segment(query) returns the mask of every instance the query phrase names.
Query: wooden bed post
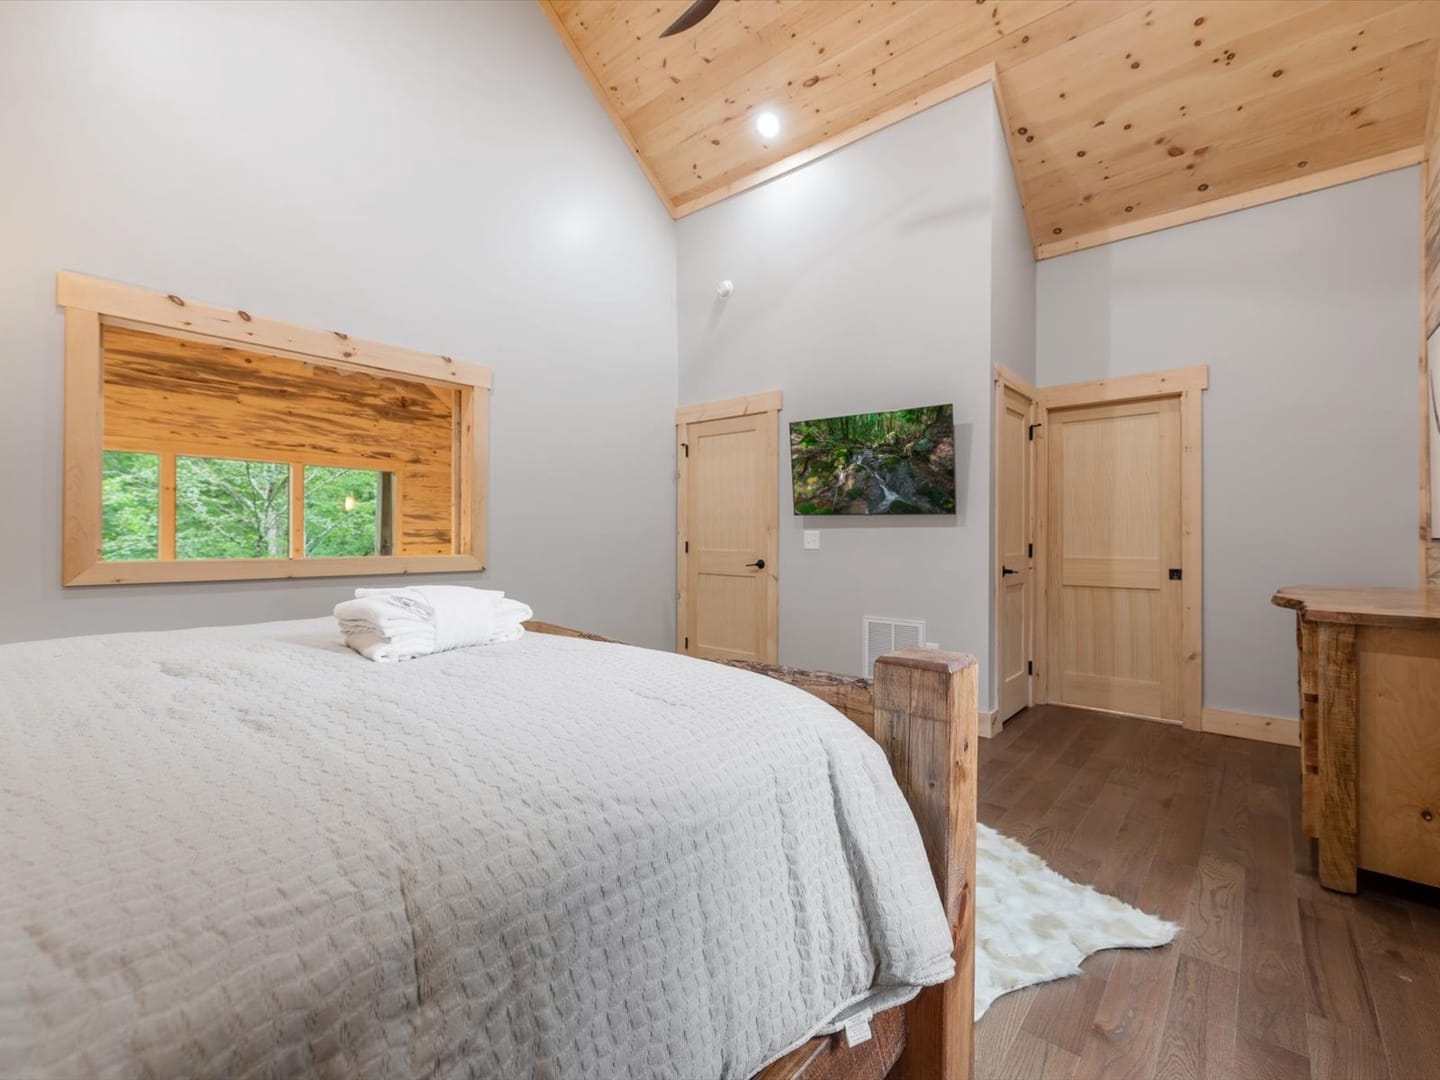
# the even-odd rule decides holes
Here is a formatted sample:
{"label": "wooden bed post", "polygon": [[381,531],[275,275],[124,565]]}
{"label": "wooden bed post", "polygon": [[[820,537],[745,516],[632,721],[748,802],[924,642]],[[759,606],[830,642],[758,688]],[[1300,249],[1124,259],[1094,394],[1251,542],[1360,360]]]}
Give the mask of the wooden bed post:
{"label": "wooden bed post", "polygon": [[874,682],[874,737],[886,751],[896,778],[918,823],[955,940],[956,975],[946,983],[925,989],[908,1007],[906,1045],[891,1076],[908,1080],[971,1080],[974,1061],[974,890],[977,804],[976,759],[978,689],[976,660],[968,654],[907,648],[884,656],[876,662]]}

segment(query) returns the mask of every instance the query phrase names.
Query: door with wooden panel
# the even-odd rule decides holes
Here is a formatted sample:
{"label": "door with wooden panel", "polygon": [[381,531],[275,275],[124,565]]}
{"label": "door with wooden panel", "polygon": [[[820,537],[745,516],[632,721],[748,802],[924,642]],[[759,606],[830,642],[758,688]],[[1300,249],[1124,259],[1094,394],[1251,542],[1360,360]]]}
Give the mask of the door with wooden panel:
{"label": "door with wooden panel", "polygon": [[1047,418],[1048,556],[1047,598],[1049,697],[1054,702],[1174,722],[1182,720],[1181,684],[1182,555],[1180,401],[1176,396],[1142,401],[1049,411]]}
{"label": "door with wooden panel", "polygon": [[997,720],[1006,720],[1031,703],[1031,634],[1034,582],[1031,502],[1032,476],[1030,430],[1033,408],[1032,399],[1004,382],[998,384],[997,407],[996,575],[998,700]]}
{"label": "door with wooden panel", "polygon": [[765,411],[678,424],[680,476],[679,500],[680,521],[678,651],[705,658],[777,662],[778,644],[777,591],[777,411]]}

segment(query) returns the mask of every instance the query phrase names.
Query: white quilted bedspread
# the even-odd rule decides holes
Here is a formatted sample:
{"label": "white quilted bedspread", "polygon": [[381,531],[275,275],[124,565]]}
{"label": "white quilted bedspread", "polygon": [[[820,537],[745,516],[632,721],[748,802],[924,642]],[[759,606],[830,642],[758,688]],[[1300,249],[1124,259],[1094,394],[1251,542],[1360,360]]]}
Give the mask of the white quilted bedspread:
{"label": "white quilted bedspread", "polygon": [[332,620],[106,636],[0,646],[0,1075],[7,1077],[746,1077],[860,1000],[884,1006],[951,975],[950,938],[916,828],[880,749],[836,711],[799,690],[756,675],[659,652],[539,635],[394,665],[371,664],[340,646]]}

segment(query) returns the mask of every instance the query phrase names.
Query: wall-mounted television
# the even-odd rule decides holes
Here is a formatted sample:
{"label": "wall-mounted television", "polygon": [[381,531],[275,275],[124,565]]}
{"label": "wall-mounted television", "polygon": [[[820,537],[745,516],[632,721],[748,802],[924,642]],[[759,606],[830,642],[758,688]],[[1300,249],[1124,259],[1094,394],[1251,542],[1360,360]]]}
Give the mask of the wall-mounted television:
{"label": "wall-mounted television", "polygon": [[796,515],[862,515],[955,514],[956,504],[953,408],[949,403],[924,407],[791,422],[790,431],[793,503]]}

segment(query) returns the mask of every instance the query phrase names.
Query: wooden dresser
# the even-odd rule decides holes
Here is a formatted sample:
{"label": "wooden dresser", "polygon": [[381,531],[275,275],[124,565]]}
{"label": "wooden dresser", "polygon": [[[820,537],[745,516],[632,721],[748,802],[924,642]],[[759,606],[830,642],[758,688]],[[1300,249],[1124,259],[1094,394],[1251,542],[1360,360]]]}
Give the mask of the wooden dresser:
{"label": "wooden dresser", "polygon": [[1440,590],[1302,587],[1281,588],[1272,599],[1273,604],[1297,611],[1299,657],[1302,812],[1305,832],[1318,840],[1320,883],[1329,889],[1356,892],[1357,867],[1440,887]]}

